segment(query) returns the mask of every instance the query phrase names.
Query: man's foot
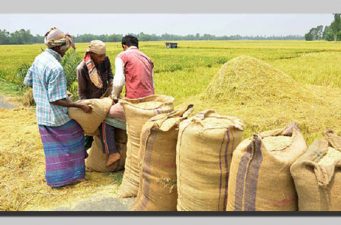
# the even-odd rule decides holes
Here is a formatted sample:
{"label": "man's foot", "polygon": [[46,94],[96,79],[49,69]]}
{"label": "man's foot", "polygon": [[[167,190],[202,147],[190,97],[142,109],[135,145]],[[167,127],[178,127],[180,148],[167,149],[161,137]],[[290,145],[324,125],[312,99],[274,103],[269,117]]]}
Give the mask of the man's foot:
{"label": "man's foot", "polygon": [[109,156],[107,160],[106,165],[108,167],[110,166],[120,159],[121,157],[120,153],[111,153],[113,154],[109,154]]}

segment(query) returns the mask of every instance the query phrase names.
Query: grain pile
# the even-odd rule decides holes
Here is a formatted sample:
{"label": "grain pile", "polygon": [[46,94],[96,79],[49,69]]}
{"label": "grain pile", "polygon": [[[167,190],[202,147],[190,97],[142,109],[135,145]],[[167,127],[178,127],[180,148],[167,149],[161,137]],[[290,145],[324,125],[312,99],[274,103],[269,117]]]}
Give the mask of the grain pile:
{"label": "grain pile", "polygon": [[240,56],[230,60],[224,64],[212,80],[205,91],[198,96],[188,99],[185,103],[192,103],[196,105],[196,112],[201,111],[209,107],[214,109],[221,113],[229,112],[229,115],[239,116],[245,123],[246,127],[244,133],[245,137],[253,136],[253,134],[263,130],[269,130],[286,126],[289,121],[296,121],[309,144],[318,137],[325,129],[332,129],[339,131],[341,124],[341,103],[340,98],[341,94],[341,90],[324,86],[309,85],[297,82],[291,76],[277,69],[269,63],[250,56]]}

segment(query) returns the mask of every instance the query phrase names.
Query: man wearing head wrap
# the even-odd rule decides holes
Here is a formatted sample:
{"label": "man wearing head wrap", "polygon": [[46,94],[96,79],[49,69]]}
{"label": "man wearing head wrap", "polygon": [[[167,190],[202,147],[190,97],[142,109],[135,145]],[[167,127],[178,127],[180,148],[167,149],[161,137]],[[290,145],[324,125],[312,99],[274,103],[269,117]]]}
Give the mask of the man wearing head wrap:
{"label": "man wearing head wrap", "polygon": [[33,95],[36,105],[36,115],[42,142],[44,148],[46,167],[46,180],[48,184],[53,187],[59,187],[74,183],[83,179],[85,175],[85,164],[84,159],[86,156],[86,152],[84,148],[84,137],[83,131],[78,123],[68,117],[68,107],[74,107],[79,108],[88,113],[91,112],[91,107],[87,105],[71,101],[67,95],[67,86],[66,79],[63,68],[60,62],[62,58],[70,47],[75,47],[71,36],[56,28],[51,28],[45,35],[44,41],[48,48],[35,58],[25,77],[24,84],[33,87]]}
{"label": "man wearing head wrap", "polygon": [[[78,90],[79,95],[80,99],[87,99],[105,97],[109,96],[111,94],[113,77],[110,60],[106,55],[106,47],[105,43],[99,40],[94,40],[90,42],[90,43],[84,57],[82,61],[77,68]],[[106,165],[109,166],[115,162],[120,159],[120,155],[116,145],[114,137],[115,133],[115,128],[109,125],[104,122],[100,127],[100,136],[102,141],[103,147],[104,152],[109,155]],[[85,136],[85,147],[86,149],[90,147],[93,140],[91,136]]]}
{"label": "man wearing head wrap", "polygon": [[107,97],[110,95],[113,76],[111,68],[111,64],[109,59],[106,55],[106,47],[105,43],[99,40],[94,40],[90,42],[90,43],[88,48],[82,61],[77,68],[78,90],[79,95],[80,99],[84,99],[99,98],[103,96]]}

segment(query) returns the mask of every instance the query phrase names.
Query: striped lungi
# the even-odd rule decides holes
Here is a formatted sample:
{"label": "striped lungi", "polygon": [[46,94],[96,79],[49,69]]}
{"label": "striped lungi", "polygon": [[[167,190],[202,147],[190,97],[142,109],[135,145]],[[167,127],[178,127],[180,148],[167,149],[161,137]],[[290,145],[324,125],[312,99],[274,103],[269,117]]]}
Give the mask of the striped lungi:
{"label": "striped lungi", "polygon": [[85,174],[85,159],[84,136],[82,128],[73,120],[71,120],[62,126],[54,127],[38,125],[44,149],[46,166],[46,180],[48,185],[54,187],[58,187],[70,184],[78,181],[84,178]]}

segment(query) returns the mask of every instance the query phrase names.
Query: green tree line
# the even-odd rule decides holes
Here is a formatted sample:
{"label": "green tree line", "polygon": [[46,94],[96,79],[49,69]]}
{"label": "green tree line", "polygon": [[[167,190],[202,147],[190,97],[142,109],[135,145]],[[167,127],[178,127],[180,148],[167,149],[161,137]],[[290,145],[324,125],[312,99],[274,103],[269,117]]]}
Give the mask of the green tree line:
{"label": "green tree line", "polygon": [[331,24],[326,26],[320,25],[316,27],[310,29],[308,33],[305,34],[305,40],[310,41],[319,40],[336,41],[340,41],[341,39],[341,15],[340,13],[336,13],[335,15],[334,13],[334,19],[331,23]]}
{"label": "green tree line", "polygon": [[21,29],[11,33],[5,30],[0,29],[0,44],[24,44],[39,43],[43,42],[43,37],[39,35],[35,35],[35,36],[31,34],[30,30]]}
{"label": "green tree line", "polygon": [[[173,40],[171,41],[184,40],[301,40],[305,37],[297,35],[275,36],[243,36],[239,35],[221,36],[217,36],[209,34],[196,34],[180,35],[170,34],[166,33],[161,35],[151,34],[146,34],[142,32],[137,34],[132,34],[138,37],[140,41],[166,41]],[[12,33],[11,33],[6,30],[0,30],[0,44],[24,44],[43,43],[44,37],[40,35],[33,35],[30,30],[21,29]],[[92,40],[101,40],[105,42],[120,42],[123,36],[122,34],[103,34],[99,35],[91,34],[83,34],[74,36],[75,42],[89,42]]]}

